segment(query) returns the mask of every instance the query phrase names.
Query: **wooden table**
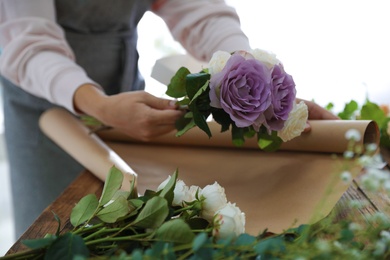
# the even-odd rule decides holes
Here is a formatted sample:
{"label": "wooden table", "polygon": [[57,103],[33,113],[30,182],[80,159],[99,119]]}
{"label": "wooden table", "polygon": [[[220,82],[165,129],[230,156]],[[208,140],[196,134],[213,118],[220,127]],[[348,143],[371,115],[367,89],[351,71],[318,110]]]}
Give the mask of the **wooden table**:
{"label": "wooden table", "polygon": [[[66,220],[66,222],[60,224],[63,231],[69,230],[71,227],[69,220],[70,213],[75,204],[85,195],[93,193],[99,196],[103,187],[103,183],[88,171],[84,171],[79,176],[62,194],[58,199],[47,208],[33,224],[17,241],[9,250],[7,254],[19,252],[27,249],[20,241],[27,239],[41,238],[48,233],[52,234],[56,232],[58,224],[54,217],[52,212],[56,213],[62,221]],[[358,185],[358,181],[354,181],[338,202],[333,210],[340,219],[350,219],[359,223],[369,224],[369,217],[378,212],[382,212],[386,214],[390,217],[390,199],[388,195],[383,193],[372,193],[364,190]],[[360,209],[352,208],[349,202],[352,200],[358,200],[365,203],[363,208]],[[385,158],[390,159],[387,149],[383,154]]]}

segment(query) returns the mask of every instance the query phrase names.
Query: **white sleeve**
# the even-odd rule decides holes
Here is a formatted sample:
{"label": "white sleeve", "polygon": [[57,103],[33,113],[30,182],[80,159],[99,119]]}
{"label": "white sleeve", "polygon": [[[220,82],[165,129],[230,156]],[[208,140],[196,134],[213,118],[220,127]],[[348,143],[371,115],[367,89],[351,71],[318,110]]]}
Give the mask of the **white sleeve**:
{"label": "white sleeve", "polygon": [[74,62],[75,58],[73,53],[66,41],[63,30],[55,22],[54,0],[0,0],[0,47],[2,50],[0,57],[0,73],[9,80],[29,93],[39,97],[44,98],[51,102],[64,107],[75,113],[73,105],[73,97],[74,93],[79,86],[86,83],[97,84],[88,77],[83,69]]}
{"label": "white sleeve", "polygon": [[168,0],[153,11],[165,21],[175,40],[181,43],[186,50],[193,56],[201,60],[208,61],[214,52],[218,50],[230,51],[243,50],[250,50],[249,40],[241,29],[239,18],[234,8],[229,6],[222,0]]}

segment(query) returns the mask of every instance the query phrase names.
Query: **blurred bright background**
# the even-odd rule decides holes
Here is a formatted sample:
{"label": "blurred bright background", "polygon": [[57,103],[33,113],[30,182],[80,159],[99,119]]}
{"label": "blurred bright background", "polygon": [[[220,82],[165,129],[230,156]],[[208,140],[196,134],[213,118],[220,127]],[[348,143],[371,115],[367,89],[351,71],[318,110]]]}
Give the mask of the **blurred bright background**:
{"label": "blurred bright background", "polygon": [[[241,19],[242,28],[249,38],[251,47],[264,49],[274,52],[283,63],[287,72],[293,76],[296,84],[298,97],[313,100],[324,106],[330,102],[335,103],[335,112],[343,108],[345,103],[353,99],[362,104],[367,96],[372,101],[382,104],[390,104],[390,39],[388,32],[390,25],[390,15],[388,15],[388,0],[331,0],[323,1],[297,0],[293,1],[285,0],[275,0],[271,1],[259,0],[226,0],[229,4],[235,7]],[[174,53],[185,53],[182,49],[171,37],[167,37],[167,29],[163,23],[159,23],[160,19],[148,13],[139,30],[142,40],[139,46],[141,59],[140,64],[148,83],[146,88],[160,94],[165,88],[149,78],[150,70],[156,59]],[[154,28],[152,32],[147,27],[152,23]]]}
{"label": "blurred bright background", "polygon": [[[371,101],[381,104],[390,104],[390,38],[388,34],[390,23],[390,18],[387,0],[294,0],[275,0],[271,1],[259,0],[226,0],[229,4],[235,7],[241,19],[242,27],[244,31],[249,37],[252,48],[260,48],[274,52],[283,63],[287,72],[292,75],[297,86],[297,93],[298,97],[315,101],[324,106],[330,102],[334,103],[336,112],[344,107],[345,103],[353,99],[361,104],[368,97]],[[167,88],[150,77],[151,71],[156,59],[170,55],[184,53],[183,49],[172,38],[162,20],[151,13],[147,13],[141,23],[139,29],[139,37],[140,66],[147,83],[147,90],[161,97]],[[14,241],[12,233],[12,216],[10,201],[9,179],[5,155],[1,145],[0,147],[0,255],[4,254]]]}

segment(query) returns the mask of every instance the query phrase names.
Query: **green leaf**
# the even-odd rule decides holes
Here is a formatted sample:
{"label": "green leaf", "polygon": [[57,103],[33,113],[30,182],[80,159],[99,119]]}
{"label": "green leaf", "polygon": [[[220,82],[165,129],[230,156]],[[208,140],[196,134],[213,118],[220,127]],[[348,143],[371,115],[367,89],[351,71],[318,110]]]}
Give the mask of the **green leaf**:
{"label": "green leaf", "polygon": [[70,233],[66,233],[66,234],[56,239],[48,249],[45,255],[45,259],[49,260],[53,259],[60,260],[71,260],[75,258],[73,257],[80,256],[89,257],[89,251],[85,244],[83,240],[80,236]]}
{"label": "green leaf", "polygon": [[257,253],[261,255],[265,255],[274,253],[278,253],[279,254],[286,251],[285,243],[283,239],[280,237],[273,237],[275,238],[271,238],[263,240],[256,244],[254,248]]}
{"label": "green leaf", "polygon": [[248,246],[254,244],[256,241],[256,237],[253,236],[246,233],[242,233],[244,234],[239,235],[237,239],[235,240],[234,244],[238,246]]}
{"label": "green leaf", "polygon": [[129,202],[135,209],[139,209],[143,206],[145,202],[143,200],[136,198],[138,199],[133,199],[129,200]]}
{"label": "green leaf", "polygon": [[263,150],[267,152],[272,152],[277,150],[283,142],[280,137],[277,136],[277,132],[275,131],[273,131],[271,135],[269,135],[266,133],[259,133],[258,136],[258,146]]}
{"label": "green leaf", "polygon": [[[196,125],[193,118],[192,117],[193,113],[192,112],[188,112],[183,117],[176,121],[175,126],[176,124],[176,128],[178,131],[176,134],[177,137],[179,137],[185,133],[192,128],[196,126]],[[192,116],[190,118],[186,117],[188,116]]]}
{"label": "green leaf", "polygon": [[325,106],[326,111],[327,110],[332,110],[334,108],[334,104],[331,102],[329,103]]}
{"label": "green leaf", "polygon": [[100,126],[104,124],[97,119],[91,116],[85,115],[81,115],[80,118],[83,123],[88,126]]}
{"label": "green leaf", "polygon": [[130,195],[130,192],[129,191],[119,190],[117,191],[116,191],[111,200],[115,200],[120,197],[124,197],[124,198],[128,199]]}
{"label": "green leaf", "polygon": [[35,249],[44,248],[50,245],[51,244],[56,240],[57,236],[53,235],[48,235],[44,237],[46,238],[34,239],[26,240],[22,240],[22,243],[28,247],[28,248]]}
{"label": "green leaf", "polygon": [[55,219],[56,220],[58,224],[57,229],[55,235],[58,236],[59,236],[61,227],[61,221],[58,215],[56,214],[54,214],[56,213],[52,211],[53,214]]}
{"label": "green leaf", "polygon": [[159,196],[162,197],[164,197],[167,201],[169,205],[171,205],[174,197],[174,191],[178,175],[178,171],[177,168],[165,186],[161,191]]}
{"label": "green leaf", "polygon": [[377,104],[368,101],[362,106],[361,113],[361,118],[359,119],[366,120],[374,120],[378,125],[381,128],[385,126],[385,122],[387,121],[387,118],[384,112]]}
{"label": "green leaf", "polygon": [[342,119],[346,120],[355,119],[355,113],[358,109],[358,104],[356,101],[352,100],[350,102],[346,104],[343,111],[338,114],[338,116]]}
{"label": "green leaf", "polygon": [[200,112],[197,107],[196,104],[190,104],[190,110],[192,111],[193,115],[193,119],[195,124],[208,135],[209,139],[212,135],[208,125],[206,118],[203,113]]}
{"label": "green leaf", "polygon": [[192,248],[193,251],[196,252],[204,245],[208,242],[208,237],[207,233],[203,233],[205,232],[198,234],[193,241]]}
{"label": "green leaf", "polygon": [[186,76],[191,73],[190,72],[187,68],[183,67],[181,67],[171,79],[170,83],[167,88],[166,94],[171,97],[178,98],[186,96]]}
{"label": "green leaf", "polygon": [[71,224],[75,227],[76,227],[93,217],[94,214],[99,205],[99,203],[97,197],[93,194],[89,194],[82,198],[71,211],[70,220]]}
{"label": "green leaf", "polygon": [[217,123],[221,125],[221,132],[223,132],[229,130],[230,126],[233,122],[230,117],[223,109],[217,108],[211,108],[211,111],[213,118]]}
{"label": "green leaf", "polygon": [[169,213],[168,203],[166,199],[162,198],[163,197],[156,196],[147,201],[144,207],[139,214],[135,220],[133,224],[138,227],[147,228],[156,228],[160,226],[164,221],[168,215]]}
{"label": "green leaf", "polygon": [[341,242],[352,242],[355,236],[354,235],[353,231],[349,230],[351,229],[345,228],[340,231],[340,238],[338,240]]}
{"label": "green leaf", "polygon": [[192,231],[190,227],[181,219],[173,219],[163,224],[157,229],[156,234],[157,239],[159,239],[163,241],[177,243],[191,243],[195,236]]}
{"label": "green leaf", "polygon": [[[209,222],[203,218],[195,217],[193,217],[187,220],[187,224],[193,229],[205,229],[209,226]],[[201,203],[197,202],[194,203],[199,203],[201,206]],[[197,213],[196,211],[195,209],[195,213]]]}
{"label": "green leaf", "polygon": [[136,186],[136,180],[135,178],[137,177],[134,177],[133,181],[132,179],[130,183],[130,187],[129,196],[126,198],[130,199],[134,199],[138,198],[138,194]]}
{"label": "green leaf", "polygon": [[113,197],[115,193],[119,190],[122,184],[123,179],[123,175],[121,171],[114,166],[110,168],[110,170],[106,179],[100,199],[99,203],[101,207],[102,206],[109,202]]}
{"label": "green leaf", "polygon": [[232,124],[232,132],[231,130],[232,137],[232,141],[234,145],[238,147],[242,146],[245,142],[244,133],[244,129],[242,128],[237,127],[235,124]]}
{"label": "green leaf", "polygon": [[109,204],[97,213],[97,217],[106,223],[112,223],[116,222],[116,220],[124,216],[129,213],[130,210],[127,199],[125,197],[121,196],[122,197],[119,197],[114,201],[110,204]]}
{"label": "green leaf", "polygon": [[181,106],[188,106],[189,102],[190,104],[190,99],[189,99],[187,97],[183,98],[183,99],[178,101],[177,103]]}
{"label": "green leaf", "polygon": [[191,103],[201,96],[204,92],[206,92],[209,86],[209,81],[208,79],[200,89],[199,87],[199,89],[191,99],[190,103]]}
{"label": "green leaf", "polygon": [[193,100],[195,96],[201,88],[205,86],[205,84],[209,81],[210,77],[210,74],[204,73],[194,73],[192,74],[188,74],[186,77],[186,91],[188,96],[190,100]]}

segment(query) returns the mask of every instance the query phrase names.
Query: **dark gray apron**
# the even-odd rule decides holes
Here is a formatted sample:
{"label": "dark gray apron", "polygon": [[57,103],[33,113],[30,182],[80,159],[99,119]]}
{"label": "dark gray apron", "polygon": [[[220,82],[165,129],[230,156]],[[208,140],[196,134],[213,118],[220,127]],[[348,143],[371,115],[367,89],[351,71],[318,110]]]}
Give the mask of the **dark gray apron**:
{"label": "dark gray apron", "polygon": [[[7,153],[9,161],[13,200],[16,238],[20,236],[49,204],[66,188],[84,168],[64,152],[41,132],[38,125],[39,116],[54,105],[44,100],[27,93],[2,77],[4,104],[4,118]],[[107,94],[113,94],[123,91],[144,89],[144,82],[138,71],[137,36],[136,26],[143,15],[150,7],[153,0],[117,0],[113,1],[101,0],[56,0],[56,6],[58,23],[63,27],[66,33],[66,37],[76,56],[76,62],[84,68],[89,76],[103,87]]]}

